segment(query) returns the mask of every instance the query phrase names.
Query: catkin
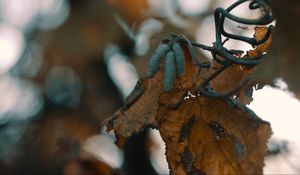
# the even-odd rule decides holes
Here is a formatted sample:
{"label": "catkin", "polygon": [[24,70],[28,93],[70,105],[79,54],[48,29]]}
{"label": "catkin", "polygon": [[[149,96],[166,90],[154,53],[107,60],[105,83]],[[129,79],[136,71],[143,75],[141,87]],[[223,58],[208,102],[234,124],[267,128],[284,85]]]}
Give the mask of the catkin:
{"label": "catkin", "polygon": [[180,45],[181,44],[179,44],[175,42],[172,46],[173,53],[174,53],[176,68],[176,75],[179,76],[183,74],[185,70],[185,64],[183,51]]}
{"label": "catkin", "polygon": [[148,67],[148,71],[147,76],[149,77],[153,77],[159,69],[159,62],[162,56],[163,57],[170,49],[168,44],[160,44],[157,48],[153,53],[149,61]]}
{"label": "catkin", "polygon": [[172,51],[169,51],[167,54],[165,62],[165,66],[164,69],[165,67],[164,82],[164,90],[167,92],[171,91],[173,87],[173,83],[175,78],[175,64],[174,55]]}

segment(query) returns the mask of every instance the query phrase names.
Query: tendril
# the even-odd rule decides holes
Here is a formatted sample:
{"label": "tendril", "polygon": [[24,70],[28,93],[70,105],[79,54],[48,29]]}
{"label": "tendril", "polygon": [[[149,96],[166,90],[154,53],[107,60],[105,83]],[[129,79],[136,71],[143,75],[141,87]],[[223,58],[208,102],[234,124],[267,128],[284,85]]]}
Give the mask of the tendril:
{"label": "tendril", "polygon": [[[167,54],[165,65],[165,75],[166,79],[164,85],[166,91],[170,91],[176,74],[178,78],[184,71],[184,62],[182,49],[180,44],[185,44],[195,64],[202,68],[211,68],[211,63],[204,63],[196,56],[194,48],[195,47],[211,52],[214,61],[222,66],[202,82],[203,83],[196,88],[199,94],[215,98],[227,99],[239,90],[244,83],[248,81],[249,77],[243,80],[233,89],[225,93],[218,93],[210,86],[210,82],[216,77],[229,67],[233,65],[238,65],[248,67],[253,67],[259,64],[263,58],[263,54],[253,57],[245,56],[241,58],[241,56],[244,52],[240,50],[228,50],[224,45],[229,39],[238,40],[247,43],[255,47],[267,41],[272,33],[274,26],[270,25],[274,20],[274,17],[270,7],[270,3],[269,0],[250,0],[248,8],[251,10],[255,10],[259,9],[262,11],[262,15],[256,19],[252,19],[242,18],[232,14],[231,11],[249,0],[238,0],[226,9],[218,8],[214,11],[215,35],[215,41],[212,46],[209,46],[188,40],[184,35],[171,34],[171,40],[163,40],[162,44],[156,50],[150,60],[150,66],[149,75],[152,76],[157,72],[159,59],[163,56]],[[269,25],[266,34],[262,39],[258,40],[254,37],[250,37],[229,33],[225,31],[224,26],[225,18],[241,24],[250,25]],[[227,38],[222,42],[222,37]]]}

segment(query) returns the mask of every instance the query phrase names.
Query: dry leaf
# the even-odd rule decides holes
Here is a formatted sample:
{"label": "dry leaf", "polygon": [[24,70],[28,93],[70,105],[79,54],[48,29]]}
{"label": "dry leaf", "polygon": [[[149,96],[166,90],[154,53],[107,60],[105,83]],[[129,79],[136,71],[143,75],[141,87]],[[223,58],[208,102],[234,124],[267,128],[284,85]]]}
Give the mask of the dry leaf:
{"label": "dry leaf", "polygon": [[[268,51],[269,48],[272,41],[272,36],[270,36],[263,44],[259,45],[253,50],[251,50],[247,52],[247,56],[252,57],[258,56],[263,54],[267,51]],[[255,27],[255,32],[254,37],[258,40],[259,40],[263,39],[268,30],[268,28],[264,27]]]}
{"label": "dry leaf", "polygon": [[161,109],[157,118],[159,121],[158,128],[166,144],[167,150],[167,157],[171,171],[180,174],[191,174],[196,172],[200,172],[208,174],[262,174],[263,159],[266,149],[266,142],[270,135],[271,131],[269,124],[250,114],[250,112],[245,112],[231,106],[227,103],[221,100],[214,99],[203,97],[197,97],[197,98],[184,101],[178,109],[171,109],[167,107]]}
{"label": "dry leaf", "polygon": [[[248,67],[237,65],[232,65],[214,79],[211,82],[212,87],[217,91],[221,93],[224,93],[229,91],[235,88],[241,81],[242,80],[251,75],[255,67]],[[255,84],[249,82],[245,84],[245,86],[235,95],[237,95],[236,99],[243,104],[249,104],[252,100],[252,88]],[[262,55],[268,50],[272,40],[272,36],[270,36],[267,41],[262,44],[258,46],[253,50],[248,51],[246,55],[248,57],[254,57]],[[254,37],[258,40],[259,40],[263,39],[266,34],[268,30],[268,28],[264,27],[255,27],[255,32]],[[213,69],[219,69],[220,67],[221,66],[215,63],[214,65],[215,65]]]}
{"label": "dry leaf", "polygon": [[[116,112],[108,125],[108,131],[113,130],[118,139],[117,143],[121,148],[125,140],[133,134],[138,132],[149,125],[158,129],[166,145],[166,154],[171,174],[262,174],[262,169],[264,165],[263,160],[267,149],[266,143],[272,132],[269,123],[262,120],[258,117],[249,109],[233,100],[223,100],[211,98],[195,94],[196,87],[207,77],[212,73],[214,68],[211,70],[202,69],[198,78],[198,67],[194,65],[190,56],[184,47],[186,61],[185,74],[174,82],[173,91],[169,93],[163,91],[163,72],[162,68],[153,78],[143,78],[138,84],[127,100],[125,107]],[[232,89],[246,76],[252,73],[252,69],[245,68],[241,69],[234,65],[225,71],[212,82],[212,85],[216,90],[225,91]],[[262,50],[258,50],[252,54],[260,54]]]}

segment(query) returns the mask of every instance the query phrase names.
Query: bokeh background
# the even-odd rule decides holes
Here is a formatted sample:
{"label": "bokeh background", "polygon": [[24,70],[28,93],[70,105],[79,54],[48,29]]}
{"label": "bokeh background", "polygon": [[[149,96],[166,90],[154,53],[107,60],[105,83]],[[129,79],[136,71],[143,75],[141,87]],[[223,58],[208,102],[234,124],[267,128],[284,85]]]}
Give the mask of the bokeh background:
{"label": "bokeh background", "polygon": [[[113,133],[106,134],[104,125],[107,120],[123,103],[125,97],[130,93],[138,79],[147,73],[147,63],[152,52],[162,39],[169,38],[171,33],[183,34],[193,40],[209,45],[214,41],[214,25],[212,13],[215,7],[228,7],[235,0],[74,0],[0,0],[0,174],[53,174],[76,175],[116,174],[137,175],[168,174],[168,168],[164,154],[164,145],[157,130],[146,130],[132,137],[125,146],[124,150],[118,149],[114,144],[115,139]],[[297,70],[279,67],[288,61],[279,61],[282,56],[287,60],[299,46],[284,47],[284,41],[294,46],[299,37],[296,33],[299,28],[298,21],[290,18],[299,19],[299,5],[291,0],[285,2],[286,7],[279,2],[273,4],[278,13],[278,31],[274,33],[275,40],[266,62],[258,70],[257,80],[267,84],[263,89],[254,92],[253,96],[254,100],[249,107],[264,119],[271,122],[274,133],[268,144],[269,148],[265,161],[266,165],[263,171],[267,174],[300,174],[300,129],[299,125],[300,103],[296,98],[298,91],[291,92],[285,80],[291,81],[294,89],[298,88],[299,82],[298,78],[290,79],[298,74],[297,64],[292,64]],[[227,20],[225,28],[228,32],[252,36],[254,26],[242,26]],[[249,11],[246,3],[232,12],[237,15],[253,19],[261,14],[259,10]],[[253,47],[240,42],[228,41],[226,47],[247,50]],[[199,50],[198,55],[202,57],[211,58],[210,53]],[[289,76],[280,73],[290,72]]]}

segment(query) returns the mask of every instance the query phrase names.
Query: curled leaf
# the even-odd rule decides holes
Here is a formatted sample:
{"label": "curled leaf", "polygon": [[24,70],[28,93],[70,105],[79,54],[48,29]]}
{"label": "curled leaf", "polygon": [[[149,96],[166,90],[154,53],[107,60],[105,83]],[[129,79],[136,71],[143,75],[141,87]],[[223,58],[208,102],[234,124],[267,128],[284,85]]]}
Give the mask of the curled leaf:
{"label": "curled leaf", "polygon": [[[137,85],[134,91],[129,97],[126,107],[121,109],[116,112],[108,125],[108,131],[113,130],[118,139],[117,143],[121,143],[133,134],[138,132],[146,127],[150,126],[158,129],[166,145],[166,154],[171,174],[262,174],[263,162],[266,151],[266,143],[272,132],[269,123],[261,119],[252,111],[233,99],[221,100],[198,95],[196,91],[197,86],[213,73],[218,65],[209,69],[205,69],[199,70],[199,67],[193,65],[193,61],[187,47],[183,47],[185,58],[185,73],[177,79],[174,80],[172,92],[164,92],[164,79],[162,70],[159,70],[153,78],[143,78]],[[213,88],[220,91],[226,91],[234,87],[241,82],[244,78],[252,73],[252,69],[241,68],[238,66],[232,66],[211,82]],[[169,70],[173,62],[165,65],[165,70]],[[172,55],[169,55],[170,61]]]}

